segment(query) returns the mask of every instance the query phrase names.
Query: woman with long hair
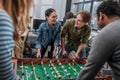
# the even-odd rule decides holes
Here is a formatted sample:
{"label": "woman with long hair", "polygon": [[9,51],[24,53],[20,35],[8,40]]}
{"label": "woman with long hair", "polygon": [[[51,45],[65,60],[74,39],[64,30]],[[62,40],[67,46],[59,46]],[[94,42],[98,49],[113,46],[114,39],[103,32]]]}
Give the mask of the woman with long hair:
{"label": "woman with long hair", "polygon": [[[0,0],[0,80],[17,80],[17,79],[14,74],[12,62],[12,51],[13,51],[16,53],[14,54],[21,53],[20,48],[22,48],[23,42],[21,42],[21,37],[20,37],[24,31],[26,31],[27,27],[26,29],[26,24],[28,21],[28,15],[29,9],[28,11],[31,1],[31,0],[28,1],[30,2],[26,2],[29,0]],[[15,43],[15,48],[14,46]],[[17,49],[17,53],[16,51]]]}

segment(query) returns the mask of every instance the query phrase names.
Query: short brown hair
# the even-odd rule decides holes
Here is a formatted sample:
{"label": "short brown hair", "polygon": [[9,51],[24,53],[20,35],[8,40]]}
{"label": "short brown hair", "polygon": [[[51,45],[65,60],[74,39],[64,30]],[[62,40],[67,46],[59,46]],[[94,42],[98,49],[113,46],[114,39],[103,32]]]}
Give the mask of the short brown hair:
{"label": "short brown hair", "polygon": [[78,12],[77,15],[81,14],[80,15],[82,16],[83,22],[87,22],[85,23],[89,22],[91,17],[89,12],[87,11],[81,10],[83,11]]}

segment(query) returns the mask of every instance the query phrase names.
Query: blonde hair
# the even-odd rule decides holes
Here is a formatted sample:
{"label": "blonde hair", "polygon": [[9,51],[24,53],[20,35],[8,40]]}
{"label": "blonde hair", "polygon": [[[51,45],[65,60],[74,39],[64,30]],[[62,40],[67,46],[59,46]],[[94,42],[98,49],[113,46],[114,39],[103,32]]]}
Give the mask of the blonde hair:
{"label": "blonde hair", "polygon": [[6,11],[7,11],[14,23],[14,39],[15,43],[14,52],[16,57],[21,57],[22,53],[23,53],[24,43],[22,39],[21,40],[21,36],[27,29],[28,31],[27,27],[27,23],[28,23],[30,19],[28,18],[30,18],[29,15],[29,11],[30,5],[32,1],[33,0],[3,0],[3,6]]}

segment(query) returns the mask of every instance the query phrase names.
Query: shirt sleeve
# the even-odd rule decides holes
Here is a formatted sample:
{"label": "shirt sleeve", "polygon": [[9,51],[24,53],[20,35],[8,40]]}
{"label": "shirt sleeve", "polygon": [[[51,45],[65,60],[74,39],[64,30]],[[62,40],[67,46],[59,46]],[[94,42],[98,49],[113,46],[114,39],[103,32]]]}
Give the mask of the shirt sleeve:
{"label": "shirt sleeve", "polygon": [[91,31],[91,29],[88,25],[85,33],[81,40],[81,44],[82,43],[86,44],[90,35]]}
{"label": "shirt sleeve", "polygon": [[66,37],[64,36],[68,33],[69,27],[69,20],[67,20],[63,26],[63,28],[61,32],[61,37]]}

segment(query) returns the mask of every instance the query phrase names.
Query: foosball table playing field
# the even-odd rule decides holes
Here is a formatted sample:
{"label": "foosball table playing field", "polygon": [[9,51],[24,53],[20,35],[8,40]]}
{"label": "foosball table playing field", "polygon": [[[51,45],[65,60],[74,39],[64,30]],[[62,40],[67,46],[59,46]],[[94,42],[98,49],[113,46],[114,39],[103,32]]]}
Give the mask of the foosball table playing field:
{"label": "foosball table playing field", "polygon": [[[26,58],[24,59],[13,59],[14,65],[14,69],[16,69],[15,71],[18,76],[19,76],[19,80],[75,80],[78,76],[80,71],[84,66],[86,60],[85,59],[77,60],[63,59],[59,58],[61,59],[49,59],[45,58],[45,59]],[[112,80],[112,77],[110,76],[103,76],[105,77],[96,76],[96,80]]]}

